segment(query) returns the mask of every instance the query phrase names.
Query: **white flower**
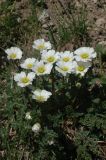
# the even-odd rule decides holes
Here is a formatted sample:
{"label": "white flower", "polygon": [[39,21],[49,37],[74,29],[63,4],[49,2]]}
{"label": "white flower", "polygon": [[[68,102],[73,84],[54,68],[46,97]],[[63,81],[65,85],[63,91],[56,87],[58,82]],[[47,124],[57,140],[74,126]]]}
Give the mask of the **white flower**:
{"label": "white flower", "polygon": [[21,65],[20,63],[21,68],[28,69],[32,69],[35,63],[36,59],[34,58],[27,58]]}
{"label": "white flower", "polygon": [[69,73],[72,73],[73,71],[73,63],[71,62],[64,62],[60,61],[55,64],[58,65],[54,68],[64,76],[66,76],[68,72]]}
{"label": "white flower", "polygon": [[7,54],[7,58],[10,59],[14,60],[19,59],[23,58],[22,57],[22,50],[21,52],[20,48],[15,47],[11,47],[11,48],[5,50],[6,54]]}
{"label": "white flower", "polygon": [[31,72],[26,75],[26,73],[24,72],[19,73],[15,74],[14,79],[17,83],[18,86],[23,87],[27,86],[31,84],[32,84],[32,82],[35,77],[35,73],[33,72]]}
{"label": "white flower", "polygon": [[48,63],[49,64],[44,64],[44,62],[42,61],[36,61],[36,62],[33,68],[32,69],[38,76],[41,75],[50,74],[51,70],[53,66],[52,64]]}
{"label": "white flower", "polygon": [[69,52],[71,51],[66,51],[64,52],[62,53],[64,54],[60,54],[60,61],[67,62],[72,62],[74,58],[73,53]]}
{"label": "white flower", "polygon": [[48,63],[52,63],[52,64],[56,62],[57,61],[59,57],[58,53],[55,52],[55,50],[51,50],[47,51],[43,50],[45,51],[42,51],[41,59],[45,62]]}
{"label": "white flower", "polygon": [[82,76],[86,75],[85,74],[88,70],[91,65],[91,63],[89,62],[75,62],[74,65],[75,69],[75,73],[78,74],[80,74]]}
{"label": "white flower", "polygon": [[43,102],[47,101],[47,99],[53,94],[51,92],[44,90],[43,90],[38,89],[34,91],[33,94],[32,98],[39,102]]}
{"label": "white flower", "polygon": [[32,131],[36,133],[39,133],[41,131],[41,127],[40,123],[35,123],[32,127]]}
{"label": "white flower", "polygon": [[35,40],[33,46],[32,47],[37,50],[41,51],[51,49],[51,44],[48,40],[47,42],[43,39],[37,39],[39,40]]}
{"label": "white flower", "polygon": [[48,140],[48,144],[51,145],[55,144],[54,143],[54,140]]}
{"label": "white flower", "polygon": [[29,120],[32,119],[31,114],[30,116],[30,112],[27,112],[25,118],[25,119]]}
{"label": "white flower", "polygon": [[75,57],[76,61],[81,61],[85,62],[90,61],[94,58],[95,58],[97,54],[96,53],[93,48],[87,47],[82,47],[78,49],[74,52],[76,56]]}

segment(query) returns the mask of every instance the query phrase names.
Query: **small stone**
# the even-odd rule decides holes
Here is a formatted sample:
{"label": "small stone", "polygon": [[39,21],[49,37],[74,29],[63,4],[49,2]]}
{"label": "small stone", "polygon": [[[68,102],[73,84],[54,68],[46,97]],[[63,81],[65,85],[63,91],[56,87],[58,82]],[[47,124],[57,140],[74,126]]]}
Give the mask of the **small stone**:
{"label": "small stone", "polygon": [[105,46],[106,46],[106,41],[102,41],[97,44],[99,44]]}
{"label": "small stone", "polygon": [[101,18],[97,19],[96,23],[97,27],[99,27],[105,23],[105,19],[104,18]]}

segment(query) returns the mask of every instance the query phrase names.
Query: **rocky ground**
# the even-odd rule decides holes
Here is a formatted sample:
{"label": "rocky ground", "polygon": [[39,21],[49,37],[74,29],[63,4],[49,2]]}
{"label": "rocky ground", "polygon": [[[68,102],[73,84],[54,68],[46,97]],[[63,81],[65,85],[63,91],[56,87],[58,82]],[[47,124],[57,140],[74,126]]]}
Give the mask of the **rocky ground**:
{"label": "rocky ground", "polygon": [[[87,29],[87,33],[89,36],[91,40],[91,41],[90,45],[94,46],[98,43],[104,43],[102,44],[106,45],[106,0],[83,0],[85,1],[79,0],[44,0],[46,1],[42,5],[41,2],[40,0],[39,0],[35,2],[36,4],[35,10],[37,13],[39,23],[40,21],[41,26],[39,32],[39,33],[41,37],[45,37],[48,36],[48,27],[50,27],[52,28],[55,35],[56,37],[57,31],[56,29],[59,28],[59,25],[63,25],[66,27],[68,27],[70,21],[71,22],[74,16],[75,18],[77,14],[80,14],[82,5],[83,5],[84,11],[85,11],[87,15],[86,20],[87,25],[88,23]],[[31,10],[32,10],[29,0],[15,0],[14,3],[13,7],[18,14],[19,15],[20,15],[18,19],[19,23],[22,23],[26,21],[28,17],[32,14]],[[70,40],[69,44],[65,44],[67,49],[72,49],[73,47],[73,40]],[[37,35],[33,35],[33,37],[30,37],[31,41]],[[5,2],[5,0],[1,0],[0,3]],[[42,6],[41,8],[40,6],[41,4]]]}
{"label": "rocky ground", "polygon": [[[89,35],[92,40],[93,46],[94,46],[98,43],[102,43],[106,45],[106,1],[104,0],[87,0],[83,1],[84,8],[87,13],[87,20],[88,26],[87,30]],[[79,9],[80,9],[82,5],[82,1],[80,0],[72,0],[74,1],[66,0],[51,0],[53,1],[46,0],[46,3],[48,7],[48,9],[46,10],[48,14],[49,17],[50,15],[50,19],[51,19],[49,23],[56,26],[57,25],[59,20],[62,22],[62,19],[66,24],[66,20],[70,21],[71,17],[69,12],[68,9],[69,4],[72,8],[74,5],[75,11],[75,13],[79,13]],[[44,25],[43,25],[44,27],[46,26]],[[73,14],[72,15],[73,17]]]}

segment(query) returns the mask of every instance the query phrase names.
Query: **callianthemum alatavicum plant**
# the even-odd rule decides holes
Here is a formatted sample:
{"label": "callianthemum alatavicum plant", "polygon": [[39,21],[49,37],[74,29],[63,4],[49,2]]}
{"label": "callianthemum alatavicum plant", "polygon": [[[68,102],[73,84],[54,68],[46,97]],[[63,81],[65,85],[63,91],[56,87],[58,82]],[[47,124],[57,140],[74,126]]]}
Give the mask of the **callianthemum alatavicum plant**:
{"label": "callianthemum alatavicum plant", "polygon": [[39,40],[35,40],[32,47],[37,50],[39,51],[48,50],[52,48],[51,43],[48,41],[43,40],[45,39],[37,39]]}
{"label": "callianthemum alatavicum plant", "polygon": [[52,69],[53,65],[49,63],[44,63],[44,61],[40,60],[42,61],[36,61],[33,68],[32,69],[36,74],[38,76],[47,74],[51,74],[50,73]]}
{"label": "callianthemum alatavicum plant", "polygon": [[60,55],[60,59],[59,60],[63,62],[72,62],[74,60],[74,56],[73,52],[67,51],[64,52],[59,54]]}
{"label": "callianthemum alatavicum plant", "polygon": [[64,76],[68,75],[66,74],[72,74],[70,73],[74,72],[74,62],[66,62],[58,61],[56,64],[56,65],[55,69]]}
{"label": "callianthemum alatavicum plant", "polygon": [[28,58],[24,60],[23,63],[20,64],[21,68],[26,69],[32,69],[33,68],[36,61],[36,59],[34,58]]}
{"label": "callianthemum alatavicum plant", "polygon": [[38,102],[43,102],[47,101],[47,99],[53,94],[51,92],[44,90],[36,89],[38,90],[33,91],[33,95],[32,98],[36,100]]}
{"label": "callianthemum alatavicum plant", "polygon": [[56,62],[59,58],[59,54],[55,52],[57,51],[53,50],[46,51],[45,50],[40,53],[42,53],[41,56],[42,61],[44,61],[46,63],[51,63],[52,64]]}
{"label": "callianthemum alatavicum plant", "polygon": [[10,61],[10,59],[14,60],[23,58],[22,57],[22,52],[20,48],[16,47],[12,47],[10,48],[5,50],[6,55],[7,53],[7,57]]}
{"label": "callianthemum alatavicum plant", "polygon": [[80,47],[82,48],[78,48],[78,49],[74,51],[76,61],[80,61],[85,62],[92,61],[93,58],[96,58],[96,54],[97,55],[93,48],[87,47]]}
{"label": "callianthemum alatavicum plant", "polygon": [[[71,83],[70,75],[78,77],[80,74],[79,78],[84,77],[92,65],[92,60],[96,57],[96,53],[93,48],[87,47],[83,47],[79,48],[72,52],[70,51],[58,52],[53,49],[52,48],[52,44],[48,41],[43,40],[45,39],[37,39],[39,40],[35,40],[32,47],[38,52],[39,51],[40,56],[38,57],[41,57],[37,59],[34,57],[30,57],[25,59],[20,62],[21,72],[17,73],[15,73],[14,78],[14,79],[17,83],[17,85],[24,88],[32,85],[32,90],[29,94],[32,92],[32,99],[34,100],[41,105],[43,105],[49,99],[55,95],[55,84],[59,83],[63,76],[63,80],[68,79],[67,83],[68,82],[70,82],[69,86]],[[22,57],[22,50],[16,47],[12,47],[10,48],[5,50],[8,59],[16,60],[17,59],[21,59]],[[41,127],[38,125],[32,126],[32,130],[36,132]],[[32,119],[29,111],[27,114],[26,112],[26,119]],[[56,90],[60,90],[57,87]],[[58,94],[60,95],[62,93],[61,92]],[[24,70],[24,71],[21,70],[25,69]],[[45,88],[46,86],[47,90]]]}
{"label": "callianthemum alatavicum plant", "polygon": [[24,72],[20,72],[22,73],[16,73],[14,77],[14,79],[17,83],[17,85],[21,87],[25,87],[33,83],[31,82],[33,81],[35,77],[35,73],[33,72],[31,72],[27,74]]}
{"label": "callianthemum alatavicum plant", "polygon": [[74,65],[74,72],[77,74],[81,74],[79,75],[84,76],[87,71],[88,71],[91,66],[91,62],[87,61],[89,62],[85,62],[79,61],[77,62],[75,62]]}
{"label": "callianthemum alatavicum plant", "polygon": [[[12,105],[15,111],[14,119],[18,120],[18,125],[15,125],[16,132],[20,137],[24,136],[24,140],[28,139],[28,147],[32,146],[31,154],[35,152],[36,160],[48,159],[48,155],[52,154],[57,156],[50,159],[58,159],[57,150],[59,151],[60,155],[62,153],[60,148],[65,148],[64,141],[65,136],[70,138],[70,134],[67,134],[67,130],[69,131],[71,126],[72,134],[71,141],[73,142],[75,153],[79,152],[79,159],[80,157],[80,149],[82,146],[86,148],[82,148],[82,155],[85,156],[85,151],[83,155],[84,149],[89,150],[91,142],[88,149],[89,139],[88,131],[86,135],[85,130],[89,128],[94,131],[94,128],[98,126],[98,131],[103,124],[100,117],[95,120],[97,109],[97,105],[95,113],[93,107],[94,103],[98,104],[98,108],[100,108],[98,102],[102,103],[98,98],[94,101],[92,97],[96,97],[95,95],[99,93],[101,94],[105,94],[102,92],[95,93],[95,88],[92,92],[88,81],[94,76],[92,71],[93,65],[93,60],[97,55],[95,51],[92,47],[80,47],[74,51],[70,51],[58,52],[54,50],[50,42],[46,42],[44,39],[34,40],[33,49],[33,56],[29,56],[24,59],[24,55],[20,49],[16,47],[12,47],[5,50],[8,59],[12,65],[10,66],[14,68],[14,79],[13,88],[12,92],[16,91],[19,92],[19,100],[22,99],[23,106],[17,102]],[[76,136],[76,132],[80,130],[82,131],[80,135]],[[63,159],[69,159],[73,156],[68,155],[71,157],[66,157]],[[75,150],[77,143],[79,151]],[[16,97],[13,93],[14,97],[13,100],[15,101]],[[14,86],[15,82],[17,84],[15,88]],[[36,53],[39,54],[36,58]],[[11,97],[8,98],[12,101]],[[47,153],[51,150],[50,154]],[[101,105],[105,106],[105,103]],[[92,116],[92,122],[90,121]],[[77,137],[78,139],[72,138]],[[89,111],[89,106],[91,107]],[[94,147],[92,147],[91,152]],[[85,137],[84,136],[82,133],[84,133]],[[96,94],[92,94],[93,92]],[[88,111],[88,115],[86,114]],[[85,129],[85,125],[87,126]],[[61,156],[59,159],[61,160]],[[101,116],[100,114],[97,115]]]}

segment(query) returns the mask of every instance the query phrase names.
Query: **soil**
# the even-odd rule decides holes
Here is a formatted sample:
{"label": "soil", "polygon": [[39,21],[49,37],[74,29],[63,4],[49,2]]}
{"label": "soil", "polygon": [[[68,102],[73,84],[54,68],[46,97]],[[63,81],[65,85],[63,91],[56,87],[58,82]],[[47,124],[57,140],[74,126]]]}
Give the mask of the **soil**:
{"label": "soil", "polygon": [[[87,12],[88,34],[92,40],[92,44],[91,45],[95,47],[95,46],[97,43],[106,41],[106,0],[84,0],[83,2],[84,8],[85,6],[85,11],[87,11]],[[74,6],[77,14],[77,12],[79,12],[80,7],[81,9],[82,1],[80,0],[55,0],[49,1],[51,0],[46,0],[46,3],[48,7],[48,12],[52,22],[53,23],[56,25],[57,25],[59,20],[60,14],[61,14],[60,22],[61,20],[62,22],[61,17],[66,23],[66,19],[70,17],[67,16],[70,14],[68,10],[68,8],[69,4],[72,8]],[[57,7],[57,12],[56,10]]]}
{"label": "soil", "polygon": [[[44,9],[39,9],[40,0],[38,0],[38,3],[36,2],[38,5],[37,11],[38,15],[38,20],[40,21],[42,28],[40,31],[41,36],[44,38],[48,33],[47,28],[48,30],[48,26],[53,27],[55,32],[55,28],[57,28],[59,23],[57,22],[64,22],[64,26],[65,24],[67,27],[67,22],[70,21],[70,17],[71,17],[69,9],[69,6],[75,9],[75,14],[78,13],[80,8],[81,8],[82,2],[87,12],[87,20],[88,26],[87,30],[88,34],[91,39],[91,43],[90,45],[95,47],[96,44],[101,43],[106,44],[106,0],[45,0],[45,2]],[[18,12],[20,14],[19,21],[23,22],[24,21],[32,14],[31,11],[31,7],[29,1],[30,0],[18,0],[14,1],[14,7],[17,13]],[[73,46],[72,42],[68,44],[67,45],[67,49],[71,49],[73,48]],[[5,0],[1,0],[0,3],[5,2]],[[32,37],[29,38],[32,39]]]}

